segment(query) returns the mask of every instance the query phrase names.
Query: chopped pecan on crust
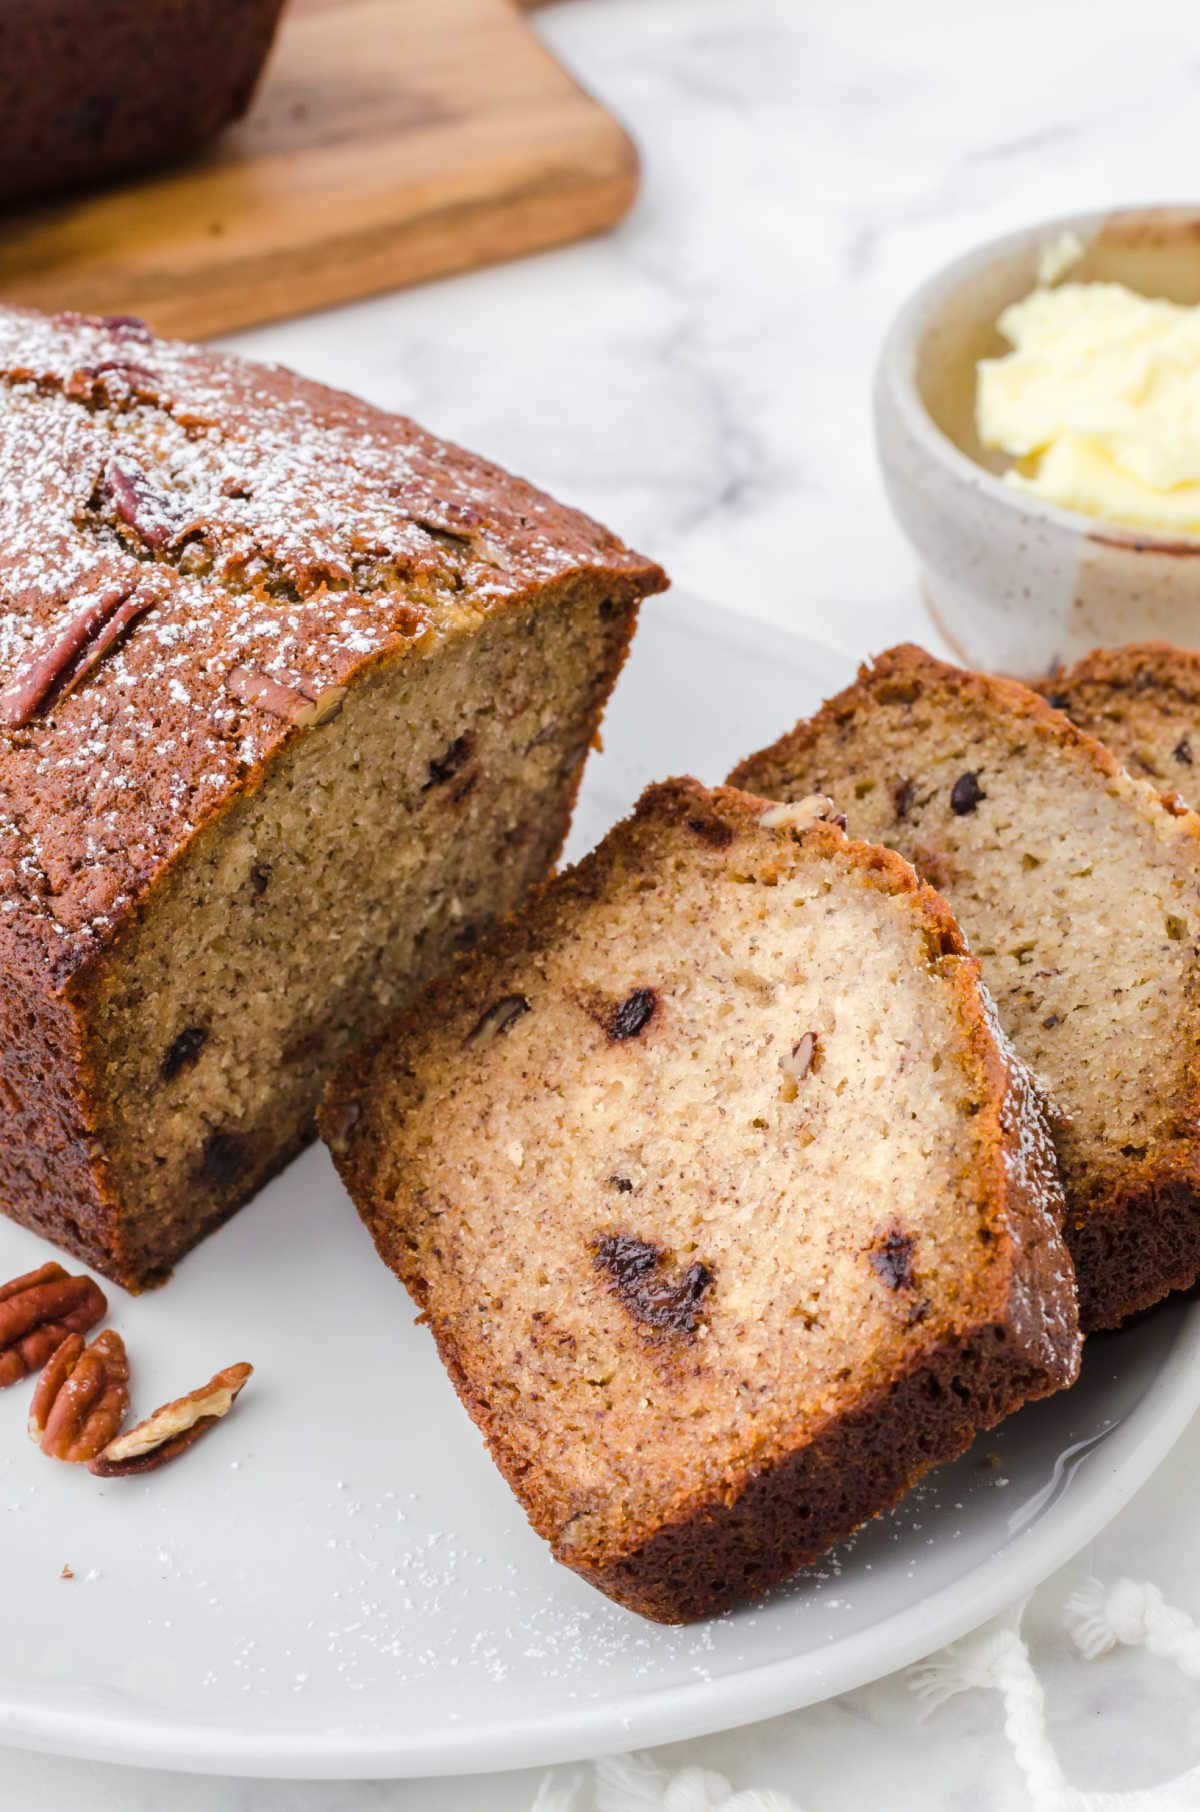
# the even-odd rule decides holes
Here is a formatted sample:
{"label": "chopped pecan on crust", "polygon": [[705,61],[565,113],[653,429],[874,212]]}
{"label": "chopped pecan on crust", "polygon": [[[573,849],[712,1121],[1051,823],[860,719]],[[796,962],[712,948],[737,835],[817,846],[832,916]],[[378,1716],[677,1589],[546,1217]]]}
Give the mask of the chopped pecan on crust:
{"label": "chopped pecan on crust", "polygon": [[70,1276],[60,1264],[51,1261],[35,1271],[0,1285],[0,1388],[14,1384],[41,1368],[67,1335],[87,1333],[105,1315],[108,1302],[97,1284],[87,1275]]}
{"label": "chopped pecan on crust", "polygon": [[110,1442],[106,1448],[90,1461],[90,1470],[99,1477],[125,1476],[155,1470],[186,1451],[227,1413],[251,1375],[253,1366],[240,1362],[215,1374],[208,1384],[158,1408],[150,1417]]}
{"label": "chopped pecan on crust", "polygon": [[112,1330],[105,1330],[87,1347],[81,1334],[69,1334],[52,1354],[39,1379],[29,1414],[29,1434],[47,1456],[71,1464],[92,1461],[118,1433],[129,1408],[129,1364],[122,1337]]}
{"label": "chopped pecan on crust", "polygon": [[311,727],[328,721],[340,711],[346,692],[346,687],[336,686],[318,690],[312,682],[302,681],[294,687],[266,674],[237,665],[230,669],[226,679],[227,687],[241,703],[260,708],[277,717],[302,727]]}
{"label": "chopped pecan on crust", "polygon": [[110,588],[86,601],[50,644],[10,680],[0,694],[0,724],[15,729],[30,724],[53,693],[59,698],[66,697],[103,657],[135,619],[159,601],[160,593],[152,587],[129,584]]}
{"label": "chopped pecan on crust", "polygon": [[106,468],[105,482],[117,518],[149,551],[158,552],[183,537],[189,527],[187,516],[179,507],[179,501],[156,489],[150,477],[135,463],[122,464],[113,457]]}
{"label": "chopped pecan on crust", "polygon": [[432,500],[414,506],[404,483],[393,483],[388,486],[388,493],[410,507],[406,511],[411,521],[440,543],[460,546],[476,559],[503,572],[513,571],[510,557],[478,510],[471,506]]}

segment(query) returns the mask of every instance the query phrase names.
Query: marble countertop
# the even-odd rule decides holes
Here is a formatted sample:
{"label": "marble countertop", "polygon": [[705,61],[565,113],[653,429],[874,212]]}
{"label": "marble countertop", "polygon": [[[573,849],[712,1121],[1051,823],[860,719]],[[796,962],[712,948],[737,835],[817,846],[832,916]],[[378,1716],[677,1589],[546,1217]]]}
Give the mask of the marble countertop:
{"label": "marble countertop", "polygon": [[[859,654],[909,636],[930,640],[909,552],[888,514],[872,453],[869,376],[878,342],[901,297],[933,267],[978,240],[1047,215],[1126,202],[1196,198],[1196,105],[1200,44],[1187,0],[1080,6],[1013,0],[1000,12],[938,0],[846,0],[823,8],[793,0],[572,0],[538,15],[547,40],[631,126],[645,158],[642,196],[626,224],[606,239],[508,267],[242,335],[235,344],[406,411],[582,505],[661,560],[688,590]],[[1200,1430],[1198,1426],[1092,1549],[1038,1592],[1028,1617],[1055,1743],[1068,1778],[1092,1789],[1141,1787],[1194,1763],[1200,1754],[1200,1697],[1178,1673],[1135,1653],[1089,1669],[1070,1652],[1058,1615],[1070,1585],[1086,1574],[1152,1576],[1176,1602],[1200,1614],[1200,1568],[1193,1539]],[[671,1768],[700,1760],[742,1787],[774,1788],[811,1812],[1020,1812],[1031,1804],[1003,1737],[1000,1701],[982,1693],[959,1698],[922,1727],[905,1684],[893,1679],[788,1718],[666,1752]],[[0,1751],[0,1812],[391,1812],[529,1812],[539,1777],[354,1785],[214,1781],[140,1772]]]}

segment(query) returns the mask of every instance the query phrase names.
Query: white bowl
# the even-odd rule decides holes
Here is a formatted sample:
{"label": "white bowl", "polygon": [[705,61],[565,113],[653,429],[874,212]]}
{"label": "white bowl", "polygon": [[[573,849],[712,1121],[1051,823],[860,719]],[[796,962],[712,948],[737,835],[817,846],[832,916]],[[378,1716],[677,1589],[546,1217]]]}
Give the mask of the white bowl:
{"label": "white bowl", "polygon": [[1118,281],[1139,292],[1190,304],[1200,302],[1200,207],[1163,206],[1060,219],[990,242],[937,273],[904,306],[885,341],[876,377],[875,407],[878,450],[891,505],[922,562],[926,601],[940,630],[965,661],[982,668],[1037,677],[1095,647],[1153,638],[1200,648],[1200,538],[1168,538],[1142,533],[1051,505],[1003,483],[1004,457],[983,448],[975,431],[974,406],[977,362],[1008,350],[994,325],[1003,309],[1035,287],[1039,254],[1069,232],[1079,236],[1085,251],[1069,272],[1071,279]]}

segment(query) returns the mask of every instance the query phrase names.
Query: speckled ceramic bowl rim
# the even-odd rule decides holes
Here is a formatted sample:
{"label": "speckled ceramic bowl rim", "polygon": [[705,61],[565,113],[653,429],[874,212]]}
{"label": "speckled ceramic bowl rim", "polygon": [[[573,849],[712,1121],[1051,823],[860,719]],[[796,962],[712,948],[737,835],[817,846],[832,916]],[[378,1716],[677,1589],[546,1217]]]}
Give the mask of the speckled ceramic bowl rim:
{"label": "speckled ceramic bowl rim", "polygon": [[1012,487],[962,451],[931,417],[915,381],[916,348],[933,311],[968,279],[995,262],[1032,244],[1048,243],[1069,232],[1088,239],[1117,215],[1123,218],[1178,213],[1192,208],[1200,220],[1200,204],[1176,202],[1140,205],[1055,217],[983,242],[935,271],[902,305],[886,335],[877,364],[877,385],[887,385],[909,431],[925,452],[957,478],[973,486],[1018,516],[1044,522],[1058,530],[1115,546],[1162,553],[1200,553],[1200,538],[1181,534],[1160,535],[1062,507]]}

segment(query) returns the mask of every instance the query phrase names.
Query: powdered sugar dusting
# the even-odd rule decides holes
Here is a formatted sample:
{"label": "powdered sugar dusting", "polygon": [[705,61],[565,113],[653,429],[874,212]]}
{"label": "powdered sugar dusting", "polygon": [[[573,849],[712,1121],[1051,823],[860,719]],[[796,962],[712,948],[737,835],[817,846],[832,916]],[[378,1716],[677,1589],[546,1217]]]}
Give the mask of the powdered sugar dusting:
{"label": "powdered sugar dusting", "polygon": [[285,370],[154,338],[120,321],[0,312],[0,691],[52,650],[88,594],[153,583],[154,606],[114,626],[96,662],[68,696],[52,687],[28,723],[0,739],[0,914],[60,943],[60,969],[86,957],[169,857],[283,739],[292,726],[230,694],[226,676],[238,665],[318,696],[383,654],[409,647],[425,650],[510,597],[588,567],[643,576],[650,570],[603,530],[489,465],[355,399],[308,384]]}

